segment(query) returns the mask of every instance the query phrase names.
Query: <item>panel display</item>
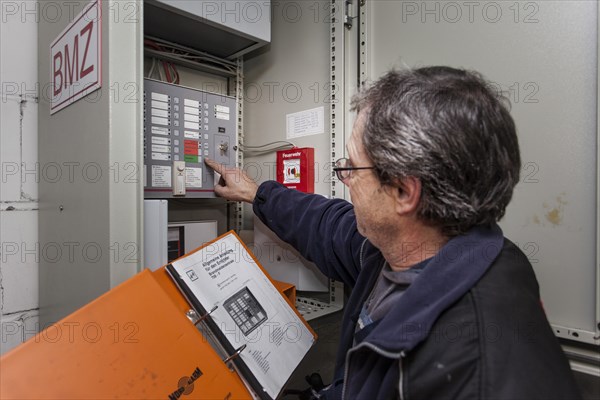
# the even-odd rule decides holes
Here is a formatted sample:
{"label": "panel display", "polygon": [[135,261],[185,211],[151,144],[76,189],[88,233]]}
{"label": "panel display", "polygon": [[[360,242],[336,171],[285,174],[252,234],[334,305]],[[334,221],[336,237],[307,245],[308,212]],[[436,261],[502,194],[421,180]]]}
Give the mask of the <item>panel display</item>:
{"label": "panel display", "polygon": [[[220,163],[231,166],[235,165],[237,136],[237,107],[235,98],[149,79],[144,79],[144,198],[214,198],[214,173],[204,165],[204,158],[209,157]],[[184,181],[185,193],[174,195],[173,184]],[[184,171],[174,169],[174,162],[185,162]]]}

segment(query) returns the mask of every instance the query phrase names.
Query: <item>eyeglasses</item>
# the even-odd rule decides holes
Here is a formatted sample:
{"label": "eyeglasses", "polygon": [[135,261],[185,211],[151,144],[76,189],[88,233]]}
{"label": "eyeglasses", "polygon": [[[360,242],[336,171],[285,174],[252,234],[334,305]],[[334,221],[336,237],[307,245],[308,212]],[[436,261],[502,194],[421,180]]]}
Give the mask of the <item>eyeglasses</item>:
{"label": "eyeglasses", "polygon": [[350,177],[353,170],[370,169],[376,169],[372,166],[370,167],[353,167],[349,159],[345,158],[340,158],[342,159],[337,160],[334,165],[333,170],[336,174],[337,178],[342,182],[346,180]]}

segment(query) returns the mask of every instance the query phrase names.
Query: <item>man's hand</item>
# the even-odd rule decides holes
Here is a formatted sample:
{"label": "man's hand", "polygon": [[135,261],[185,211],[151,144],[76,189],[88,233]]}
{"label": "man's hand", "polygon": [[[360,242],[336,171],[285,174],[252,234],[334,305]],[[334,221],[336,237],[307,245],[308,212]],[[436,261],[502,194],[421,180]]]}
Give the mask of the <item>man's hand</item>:
{"label": "man's hand", "polygon": [[215,184],[215,193],[220,196],[232,201],[242,201],[250,203],[254,201],[258,187],[256,183],[241,170],[237,168],[228,168],[220,164],[209,158],[205,158],[205,164],[221,175],[219,182]]}

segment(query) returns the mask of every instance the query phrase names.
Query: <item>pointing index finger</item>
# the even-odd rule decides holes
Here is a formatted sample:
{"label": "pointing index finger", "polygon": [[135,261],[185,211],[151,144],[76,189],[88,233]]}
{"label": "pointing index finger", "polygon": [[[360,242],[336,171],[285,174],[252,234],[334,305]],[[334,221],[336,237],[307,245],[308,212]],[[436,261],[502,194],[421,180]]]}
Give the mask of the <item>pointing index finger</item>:
{"label": "pointing index finger", "polygon": [[220,164],[213,160],[206,157],[205,157],[204,161],[206,165],[207,165],[211,168],[216,172],[222,175],[224,170],[224,167]]}

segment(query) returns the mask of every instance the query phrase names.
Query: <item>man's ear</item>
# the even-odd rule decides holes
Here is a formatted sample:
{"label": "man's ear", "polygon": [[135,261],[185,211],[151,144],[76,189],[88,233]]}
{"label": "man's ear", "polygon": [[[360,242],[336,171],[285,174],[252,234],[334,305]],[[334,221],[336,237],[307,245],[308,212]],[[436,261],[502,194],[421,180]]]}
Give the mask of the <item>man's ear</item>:
{"label": "man's ear", "polygon": [[408,215],[416,212],[421,198],[421,192],[422,186],[419,178],[408,176],[397,181],[395,186],[392,191],[395,202],[395,211],[400,215]]}

